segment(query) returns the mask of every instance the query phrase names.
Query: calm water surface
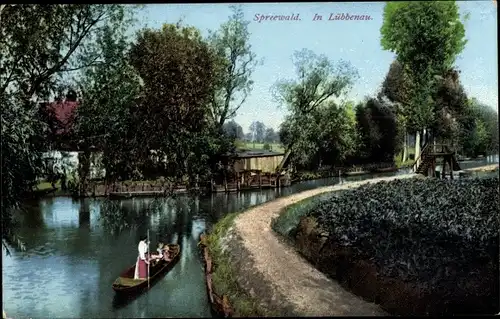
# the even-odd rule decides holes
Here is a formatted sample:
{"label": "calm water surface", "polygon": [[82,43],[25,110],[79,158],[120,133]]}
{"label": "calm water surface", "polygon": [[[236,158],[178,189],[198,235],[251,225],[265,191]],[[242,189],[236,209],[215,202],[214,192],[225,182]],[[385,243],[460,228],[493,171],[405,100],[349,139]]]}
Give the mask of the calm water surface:
{"label": "calm water surface", "polygon": [[[111,201],[100,199],[75,200],[63,197],[43,199],[29,205],[25,213],[19,214],[21,225],[19,232],[27,246],[23,253],[11,247],[12,256],[7,256],[3,249],[3,308],[11,318],[113,318],[132,317],[139,318],[162,317],[211,317],[205,286],[202,263],[197,245],[201,233],[228,213],[238,211],[276,198],[305,190],[338,183],[337,177],[299,183],[287,188],[228,194],[216,194],[205,197],[178,196],[177,198],[156,200],[149,198],[141,198]],[[118,304],[111,284],[120,273],[137,259],[137,246],[140,236],[149,230],[152,246],[160,240],[181,245],[181,256],[174,268],[148,291],[127,302]],[[104,211],[121,211],[126,216],[125,221],[118,217],[103,219]],[[467,163],[467,168],[493,163],[495,159]],[[374,175],[347,178],[351,181],[372,178]],[[120,232],[112,224],[123,225],[127,223]],[[390,176],[398,173],[387,173],[376,176]]]}

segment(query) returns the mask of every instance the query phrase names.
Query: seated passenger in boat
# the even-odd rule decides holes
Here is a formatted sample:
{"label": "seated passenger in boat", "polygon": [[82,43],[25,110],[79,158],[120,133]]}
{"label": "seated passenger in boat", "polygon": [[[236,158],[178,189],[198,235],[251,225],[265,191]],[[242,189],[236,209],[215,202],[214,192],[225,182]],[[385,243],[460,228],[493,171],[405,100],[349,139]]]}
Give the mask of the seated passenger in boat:
{"label": "seated passenger in boat", "polygon": [[163,259],[166,261],[171,261],[171,256],[170,258],[171,253],[168,245],[164,245],[163,250]]}
{"label": "seated passenger in boat", "polygon": [[159,261],[159,260],[163,259],[163,250],[165,245],[161,242],[158,244],[157,253],[151,255],[151,260]]}
{"label": "seated passenger in boat", "polygon": [[148,251],[148,247],[149,243],[146,236],[142,236],[140,241],[138,245],[138,252],[139,252],[136,264],[134,276],[134,279],[147,279],[148,273],[149,256]]}

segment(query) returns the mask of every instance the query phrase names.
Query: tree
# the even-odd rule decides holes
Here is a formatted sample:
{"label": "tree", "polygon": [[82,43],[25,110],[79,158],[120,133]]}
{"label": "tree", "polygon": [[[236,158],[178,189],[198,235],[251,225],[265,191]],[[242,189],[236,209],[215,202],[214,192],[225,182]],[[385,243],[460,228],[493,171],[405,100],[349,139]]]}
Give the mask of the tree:
{"label": "tree", "polygon": [[[134,147],[135,131],[133,113],[141,93],[141,80],[135,70],[125,58],[130,45],[125,36],[126,29],[124,27],[117,29],[110,26],[105,26],[96,41],[104,63],[97,66],[90,67],[85,70],[79,84],[82,92],[82,100],[77,111],[75,132],[83,150],[88,151],[92,146],[103,152],[103,162],[106,173],[106,180],[110,181],[131,176],[136,164],[134,155],[137,147]],[[85,190],[84,186],[88,173],[86,169],[80,175],[81,188]]]}
{"label": "tree", "polygon": [[[381,44],[384,49],[394,52],[410,80],[410,105],[405,109],[407,126],[410,131],[418,133],[434,121],[434,105],[432,97],[436,89],[436,83],[438,76],[442,76],[452,68],[456,58],[464,48],[466,43],[464,26],[461,22],[457,4],[453,1],[441,2],[399,2],[387,3],[384,9],[384,20],[381,30]],[[420,134],[417,134],[417,147],[419,147]]]}
{"label": "tree", "polygon": [[391,64],[388,72],[382,84],[381,90],[378,96],[379,101],[380,100],[388,99],[385,104],[392,104],[393,111],[395,112],[397,118],[398,136],[398,143],[402,144],[403,153],[402,158],[403,163],[407,161],[408,153],[408,141],[407,118],[406,119],[407,111],[406,111],[410,106],[410,80],[401,63],[396,59]]}
{"label": "tree", "polygon": [[215,127],[209,119],[209,102],[213,94],[218,77],[217,58],[206,42],[202,39],[199,31],[192,27],[186,27],[165,24],[160,30],[144,29],[138,35],[137,41],[132,47],[129,59],[143,81],[143,96],[134,115],[140,126],[138,130],[141,153],[137,155],[142,158],[149,158],[152,149],[156,152],[164,171],[164,175],[173,177],[173,183],[188,177],[189,185],[193,185],[198,177],[202,178],[211,174],[210,168],[214,169],[216,162],[216,155],[226,153],[231,146],[231,142],[223,138],[221,128]]}
{"label": "tree", "polygon": [[315,116],[316,110],[312,112],[295,118],[292,114],[287,115],[280,128],[280,138],[286,149],[292,152],[290,161],[299,169],[311,169],[317,166],[319,163],[317,155],[319,150],[318,145],[319,145],[317,116]]}
{"label": "tree", "polygon": [[244,135],[242,127],[238,123],[233,120],[230,121],[225,123],[224,124],[224,130],[228,136],[234,139],[240,139],[240,140],[244,138]]}
{"label": "tree", "polygon": [[434,136],[442,141],[448,141],[455,146],[458,142],[459,128],[457,120],[467,111],[468,99],[464,89],[460,82],[459,74],[458,70],[450,69],[438,81],[436,90],[433,97],[434,105],[434,122],[429,124],[429,126]]}
{"label": "tree", "polygon": [[[456,121],[464,110],[467,103],[467,97],[463,88],[459,80],[459,72],[453,69],[451,69],[437,79],[436,84],[436,88],[432,96],[433,104],[433,121],[428,123],[427,126],[432,132],[435,138],[443,141],[447,140],[455,144],[456,140],[457,130]],[[410,106],[410,80],[404,70],[400,62],[395,59],[391,65],[388,73],[382,85],[381,91],[379,95],[379,100],[387,99],[397,116],[399,140],[403,147],[403,163],[406,159],[407,129],[407,117]]]}
{"label": "tree", "polygon": [[391,102],[398,103],[402,105],[408,105],[410,102],[410,80],[408,75],[405,71],[403,65],[396,58],[391,64],[388,72],[382,84],[380,95],[388,98]]}
{"label": "tree", "polygon": [[292,128],[293,121],[292,121],[290,116],[287,116],[283,122],[280,125],[278,133],[281,143],[287,148],[292,145],[293,135],[293,126]]}
{"label": "tree", "polygon": [[41,159],[42,153],[48,146],[44,143],[47,127],[38,116],[39,112],[38,107],[40,101],[50,99],[62,81],[62,75],[68,78],[72,72],[100,63],[100,56],[95,53],[93,44],[97,33],[104,24],[120,24],[126,19],[124,5],[6,5],[2,7],[0,25],[0,101],[2,105],[2,218],[4,229],[2,240],[12,242],[14,238],[10,216],[12,209],[18,208],[25,195],[30,192],[43,166]]}
{"label": "tree", "polygon": [[392,162],[394,159],[394,154],[398,152],[397,133],[397,122],[396,115],[390,106],[377,99],[370,98],[364,103],[359,104],[356,108],[357,127],[360,135],[360,143],[361,151],[360,155],[371,162]]}
{"label": "tree", "polygon": [[[317,55],[312,51],[304,49],[294,53],[293,60],[296,68],[297,80],[281,80],[275,84],[273,93],[276,100],[287,107],[291,114],[286,119],[280,130],[280,139],[288,150],[293,152],[292,161],[298,165],[307,166],[316,161],[312,157],[318,154],[319,150],[318,139],[318,128],[317,121],[321,118],[319,109],[325,106],[329,99],[340,97],[350,89],[358,76],[357,72],[349,63],[342,61],[336,64],[323,55]],[[316,163],[322,162],[321,155]]]}
{"label": "tree", "polygon": [[358,137],[356,126],[356,121],[353,102],[349,102],[339,105],[333,102],[329,102],[325,106],[318,109],[317,114],[318,131],[316,137],[311,136],[311,139],[316,139],[319,143],[318,147],[319,151],[318,157],[321,164],[333,165],[343,163],[354,155],[357,149]]}
{"label": "tree", "polygon": [[281,140],[288,149],[292,149],[292,160],[299,168],[310,169],[315,169],[323,165],[333,165],[342,163],[355,154],[357,143],[356,121],[352,103],[348,102],[340,106],[331,101],[324,105],[313,110],[310,113],[294,118],[290,114],[282,124],[280,130],[280,136]]}
{"label": "tree", "polygon": [[293,60],[296,68],[297,80],[281,80],[276,83],[273,94],[276,100],[287,106],[290,111],[294,114],[305,114],[320,106],[328,99],[334,97],[339,97],[350,89],[358,75],[357,71],[347,62],[341,61],[336,64],[323,55],[318,56],[314,52],[304,49],[294,53]]}
{"label": "tree", "polygon": [[251,132],[247,132],[249,133],[246,133],[244,137],[245,141],[250,142],[253,140],[253,133]]}
{"label": "tree", "polygon": [[272,127],[267,127],[264,134],[264,142],[271,143],[275,143],[278,139],[279,138],[277,133],[276,133]]}
{"label": "tree", "polygon": [[233,13],[229,18],[229,21],[223,23],[218,31],[210,33],[209,41],[212,48],[220,58],[219,63],[223,74],[217,88],[211,97],[211,112],[213,120],[218,126],[222,127],[226,120],[235,116],[236,112],[245,101],[252,88],[253,83],[251,76],[257,65],[256,55],[252,52],[250,42],[250,33],[248,30],[249,21],[244,20],[244,15],[240,6],[231,6]]}
{"label": "tree", "polygon": [[27,100],[34,98],[48,98],[59,79],[55,76],[65,72],[76,71],[101,62],[93,44],[96,36],[103,24],[113,24],[125,22],[127,8],[122,5],[33,5],[24,6],[9,5],[2,12],[2,22],[0,46],[2,61],[0,92],[16,92]]}
{"label": "tree", "polygon": [[467,156],[475,157],[478,155],[485,155],[498,152],[498,115],[493,108],[490,107],[481,103],[475,99],[470,99],[467,104],[467,108],[462,117],[459,118],[458,123],[460,130],[460,139],[461,153]]}
{"label": "tree", "polygon": [[252,141],[260,143],[264,140],[266,128],[265,124],[259,121],[253,121],[249,128],[249,130],[252,134]]}

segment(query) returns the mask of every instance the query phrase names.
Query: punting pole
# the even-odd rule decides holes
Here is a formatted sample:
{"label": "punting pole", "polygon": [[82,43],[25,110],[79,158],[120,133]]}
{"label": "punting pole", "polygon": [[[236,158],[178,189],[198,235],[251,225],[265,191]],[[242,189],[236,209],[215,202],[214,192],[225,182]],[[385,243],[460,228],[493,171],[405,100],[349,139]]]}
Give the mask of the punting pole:
{"label": "punting pole", "polygon": [[148,227],[147,233],[148,249],[148,253],[147,251],[148,257],[147,256],[148,262],[148,270],[147,274],[148,278],[148,290],[150,287],[150,260],[149,256],[150,252],[149,245],[149,229]]}

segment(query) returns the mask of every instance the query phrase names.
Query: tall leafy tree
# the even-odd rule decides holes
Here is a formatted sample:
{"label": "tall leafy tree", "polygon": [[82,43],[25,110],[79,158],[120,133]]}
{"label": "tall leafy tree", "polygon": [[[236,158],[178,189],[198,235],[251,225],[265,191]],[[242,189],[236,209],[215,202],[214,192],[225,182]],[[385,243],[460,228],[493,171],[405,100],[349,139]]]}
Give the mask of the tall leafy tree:
{"label": "tall leafy tree", "polygon": [[266,127],[264,123],[260,121],[253,121],[250,126],[249,130],[252,134],[252,141],[255,142],[259,142],[259,143],[263,141],[265,136]]}
{"label": "tall leafy tree", "polygon": [[0,92],[15,92],[23,98],[29,100],[40,98],[49,98],[62,74],[79,70],[102,62],[94,45],[95,37],[102,27],[107,24],[121,23],[124,19],[126,7],[118,5],[9,5],[2,10],[1,28],[0,32],[1,68]]}
{"label": "tall leafy tree", "polygon": [[141,125],[139,131],[142,153],[137,155],[147,159],[151,150],[155,151],[159,159],[164,159],[164,175],[174,177],[174,183],[188,177],[189,182],[194,182],[197,175],[201,177],[211,173],[204,168],[214,167],[214,155],[225,153],[231,143],[221,140],[219,128],[209,121],[209,102],[213,94],[218,79],[217,57],[202,38],[199,31],[193,27],[165,24],[160,30],[144,29],[139,33],[137,41],[133,46],[130,53],[130,61],[144,82],[142,99],[135,115],[137,120]]}
{"label": "tall leafy tree", "polygon": [[280,138],[285,147],[289,151],[291,151],[291,162],[297,169],[310,169],[317,166],[319,163],[317,155],[319,150],[318,145],[318,127],[317,118],[314,111],[295,118],[292,114],[287,115],[280,128]]}
{"label": "tall leafy tree", "polygon": [[62,76],[71,77],[71,73],[99,63],[100,56],[96,53],[94,44],[95,36],[103,25],[121,23],[124,19],[125,6],[120,5],[3,5],[0,12],[0,102],[2,106],[2,150],[1,154],[2,166],[2,214],[3,230],[2,240],[14,240],[11,225],[11,210],[18,207],[26,193],[30,192],[37,176],[43,167],[41,156],[45,148],[46,126],[39,118],[38,102],[52,98],[62,80]]}
{"label": "tall leafy tree", "polygon": [[403,153],[402,156],[402,162],[406,162],[408,155],[408,136],[406,111],[410,106],[410,80],[401,63],[396,59],[391,64],[388,72],[382,84],[381,90],[378,96],[379,100],[387,99],[389,103],[385,104],[391,104],[396,115],[398,131],[398,143],[402,144]]}
{"label": "tall leafy tree", "polygon": [[287,146],[293,144],[292,160],[298,168],[310,169],[314,169],[322,165],[334,165],[343,163],[355,154],[357,148],[358,138],[355,115],[352,103],[348,102],[344,104],[338,105],[330,100],[329,102],[301,116],[293,119],[290,114],[281,125],[280,134],[281,141]]}
{"label": "tall leafy tree", "polygon": [[[464,89],[460,82],[458,70],[450,69],[441,76],[438,77],[435,83],[435,89],[432,96],[433,106],[433,121],[426,124],[431,130],[435,138],[454,143],[457,142],[458,127],[455,122],[465,110],[467,99]],[[401,135],[398,139],[403,146],[403,161],[406,161],[407,123],[408,110],[411,108],[410,89],[410,80],[401,63],[396,59],[391,65],[388,73],[385,78],[379,96],[380,100],[386,99],[391,103],[398,120],[398,134]]]}
{"label": "tall leafy tree", "polygon": [[457,4],[453,1],[434,1],[428,2],[416,1],[414,2],[395,2],[387,3],[384,9],[384,20],[381,29],[381,44],[384,49],[393,52],[397,55],[397,59],[402,65],[410,80],[410,104],[406,111],[406,117],[408,128],[412,131],[418,132],[424,129],[434,121],[434,104],[432,97],[436,89],[436,82],[439,76],[443,75],[452,68],[458,54],[462,52],[466,43],[464,26],[461,20]]}
{"label": "tall leafy tree", "polygon": [[468,99],[464,89],[460,82],[459,73],[456,69],[449,69],[439,80],[437,84],[437,88],[433,96],[435,117],[434,122],[429,125],[434,137],[439,139],[443,142],[447,141],[455,146],[458,142],[459,129],[458,120],[467,111]]}
{"label": "tall leafy tree", "polygon": [[[338,105],[332,102],[328,102],[325,106],[319,108],[316,112],[316,122],[318,126],[317,139],[318,140],[319,160],[322,164],[334,165],[343,163],[354,155],[357,149],[358,136],[353,102],[348,102]],[[313,135],[310,139],[314,139]]]}
{"label": "tall leafy tree", "polygon": [[241,6],[231,6],[233,12],[228,21],[222,24],[219,30],[210,33],[209,37],[209,41],[212,48],[220,58],[219,65],[223,75],[218,85],[217,90],[214,91],[210,101],[212,118],[219,127],[222,127],[226,120],[230,119],[235,116],[237,111],[245,101],[252,88],[253,84],[251,76],[258,63],[255,53],[252,51],[250,43],[250,33],[248,29],[249,21],[245,20],[243,11]]}
{"label": "tall leafy tree", "polygon": [[395,154],[399,151],[397,137],[397,117],[393,108],[389,105],[378,99],[370,98],[364,103],[359,104],[356,109],[357,126],[360,137],[360,155],[370,162],[392,162]]}
{"label": "tall leafy tree", "polygon": [[349,63],[342,61],[336,64],[323,55],[318,55],[307,49],[294,52],[293,59],[296,69],[296,80],[280,80],[275,84],[273,93],[276,100],[287,108],[290,112],[286,119],[286,123],[281,127],[280,136],[281,140],[289,151],[296,154],[291,157],[301,165],[311,162],[309,154],[317,154],[318,150],[317,143],[310,144],[308,138],[303,138],[317,132],[317,125],[313,123],[317,121],[318,109],[322,108],[331,99],[340,97],[349,91],[358,76],[357,72]]}
{"label": "tall leafy tree", "polygon": [[306,49],[295,52],[292,59],[295,65],[297,78],[294,80],[279,80],[274,87],[273,94],[276,100],[287,107],[293,114],[305,114],[322,105],[327,99],[341,96],[349,90],[358,76],[357,72],[349,63],[342,61],[336,64],[323,55],[317,55],[313,52]]}
{"label": "tall leafy tree", "polygon": [[458,124],[460,128],[459,144],[461,153],[465,155],[474,157],[478,155],[485,155],[498,152],[498,113],[492,108],[480,102],[473,98],[468,101],[466,110],[458,120]]}
{"label": "tall leafy tree", "polygon": [[236,121],[232,120],[231,121],[224,123],[224,129],[225,133],[229,135],[231,138],[236,139],[240,139],[240,140],[244,138],[244,135],[242,127]]}
{"label": "tall leafy tree", "polygon": [[[97,39],[96,44],[99,48],[104,63],[86,69],[79,83],[82,96],[80,105],[77,111],[76,135],[83,150],[89,150],[92,146],[103,152],[102,159],[108,181],[122,177],[125,178],[134,171],[134,155],[140,142],[136,140],[135,132],[137,124],[133,117],[136,105],[141,94],[141,80],[135,70],[127,61],[126,54],[130,44],[125,35],[126,29],[124,25],[119,28],[110,25],[104,27]],[[88,171],[84,170],[80,177],[83,189]]]}
{"label": "tall leafy tree", "polygon": [[264,135],[264,141],[268,143],[273,143],[277,141],[279,137],[272,127],[268,127],[265,132]]}

